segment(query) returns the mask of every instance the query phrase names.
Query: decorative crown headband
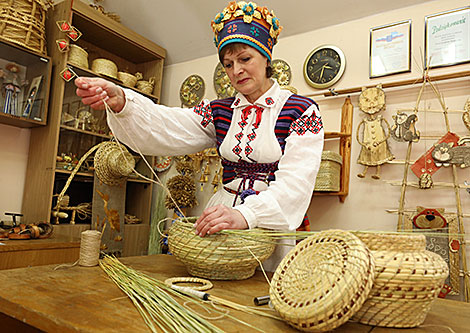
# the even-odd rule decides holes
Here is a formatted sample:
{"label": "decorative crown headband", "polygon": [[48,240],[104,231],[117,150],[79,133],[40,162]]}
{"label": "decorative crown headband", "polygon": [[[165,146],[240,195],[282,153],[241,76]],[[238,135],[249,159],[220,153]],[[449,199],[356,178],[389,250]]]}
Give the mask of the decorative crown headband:
{"label": "decorative crown headband", "polygon": [[242,43],[247,44],[257,49],[271,61],[272,50],[273,46],[277,43],[277,39],[282,29],[278,20],[273,11],[269,11],[266,7],[257,6],[255,2],[247,2],[243,1],[237,2],[232,0],[223,11],[217,14],[211,24],[213,30],[215,35],[214,41],[219,53],[223,47],[231,43]]}

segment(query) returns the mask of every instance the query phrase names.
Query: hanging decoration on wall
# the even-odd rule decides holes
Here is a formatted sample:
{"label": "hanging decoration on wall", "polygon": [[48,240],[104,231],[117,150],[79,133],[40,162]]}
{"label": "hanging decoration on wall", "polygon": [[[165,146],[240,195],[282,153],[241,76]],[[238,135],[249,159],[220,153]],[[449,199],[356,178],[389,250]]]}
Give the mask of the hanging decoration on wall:
{"label": "hanging decoration on wall", "polygon": [[[359,105],[361,110],[366,113],[366,117],[358,125],[356,136],[357,140],[362,147],[358,158],[357,163],[361,164],[365,166],[364,171],[356,176],[364,178],[370,166],[375,166],[377,169],[375,174],[371,176],[374,179],[380,179],[380,166],[388,161],[394,159],[387,142],[390,136],[390,126],[386,120],[380,115],[373,115],[385,109],[385,94],[380,85],[379,86],[370,88],[364,88],[359,98]],[[362,124],[364,127],[362,134],[362,138],[360,138],[360,131]],[[385,124],[387,130],[386,132],[382,124]]]}
{"label": "hanging decoration on wall", "polygon": [[279,59],[274,59],[272,62],[271,66],[273,71],[272,78],[276,80],[281,87],[290,85],[292,75],[290,66],[286,61]]}
{"label": "hanging decoration on wall", "polygon": [[456,145],[452,142],[443,142],[435,145],[432,156],[437,167],[444,166],[446,167],[454,164],[462,168],[470,167],[470,146],[465,146],[466,143],[470,142],[470,137],[463,137],[459,139]]}
{"label": "hanging decoration on wall", "polygon": [[224,69],[222,64],[219,62],[216,67],[214,72],[213,79],[214,88],[217,95],[220,99],[236,96],[237,92],[233,87],[230,82],[230,80]]}
{"label": "hanging decoration on wall", "polygon": [[192,161],[188,156],[184,156],[176,161],[176,169],[179,174],[169,179],[166,184],[171,196],[166,196],[165,202],[165,206],[167,209],[182,210],[193,207],[198,204],[196,198],[195,191],[196,193],[196,187],[193,180],[194,170],[192,165]]}
{"label": "hanging decoration on wall", "polygon": [[165,171],[170,168],[171,164],[172,164],[173,158],[172,156],[156,156],[154,160],[154,170],[157,172],[161,172]]}
{"label": "hanging decoration on wall", "polygon": [[69,49],[70,44],[69,44],[68,40],[64,39],[59,39],[55,41],[60,52],[67,52]]}
{"label": "hanging decoration on wall", "polygon": [[193,107],[199,104],[203,98],[205,91],[205,84],[203,79],[200,75],[193,74],[186,78],[182,84],[180,88],[180,99],[182,107]]}
{"label": "hanging decoration on wall", "polygon": [[468,130],[470,130],[470,97],[469,97],[466,102],[464,106],[464,112],[462,116],[462,119],[464,123]]}
{"label": "hanging decoration on wall", "polygon": [[60,74],[61,78],[65,80],[67,82],[71,81],[73,79],[79,76],[69,67],[67,67],[61,71]]}
{"label": "hanging decoration on wall", "polygon": [[403,112],[397,111],[397,114],[392,116],[393,120],[394,120],[394,124],[391,129],[391,135],[396,141],[401,142],[418,142],[420,137],[420,132],[415,129],[415,124],[419,118],[414,114],[409,115]]}
{"label": "hanging decoration on wall", "polygon": [[76,41],[82,36],[82,34],[76,27],[72,26],[70,30],[66,32],[67,35],[71,40]]}
{"label": "hanging decoration on wall", "polygon": [[69,22],[65,21],[56,21],[56,23],[58,27],[61,32],[67,32],[71,30],[71,24]]}
{"label": "hanging decoration on wall", "polygon": [[[216,149],[217,148],[209,148],[194,154],[189,155],[192,161],[194,169],[196,174],[200,173],[198,180],[200,184],[200,191],[204,191],[204,184],[209,182],[209,180],[212,174],[213,165],[215,164],[215,168],[216,172],[213,177],[211,183],[214,188],[214,192],[216,192],[220,183],[221,185],[222,179],[222,173],[220,161],[220,158]],[[197,175],[195,175],[196,180]]]}

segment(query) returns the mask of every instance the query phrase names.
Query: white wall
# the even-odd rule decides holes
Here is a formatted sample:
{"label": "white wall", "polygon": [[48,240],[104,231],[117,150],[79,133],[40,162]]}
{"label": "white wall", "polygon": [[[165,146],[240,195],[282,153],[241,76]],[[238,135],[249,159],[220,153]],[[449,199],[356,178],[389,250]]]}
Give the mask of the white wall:
{"label": "white wall", "polygon": [[[274,49],[273,59],[279,58],[288,62],[292,68],[293,78],[292,85],[298,89],[300,94],[311,95],[317,92],[305,83],[302,72],[304,60],[312,49],[323,44],[333,44],[339,46],[345,53],[347,60],[345,76],[333,87],[337,90],[421,77],[423,64],[424,42],[424,17],[428,15],[469,5],[468,0],[439,0],[380,14],[311,32],[281,39]],[[370,170],[366,178],[361,180],[356,175],[364,168],[356,163],[360,148],[355,138],[356,129],[364,114],[355,106],[354,115],[350,193],[345,202],[341,204],[337,197],[314,197],[308,211],[313,230],[333,228],[364,230],[396,230],[398,215],[386,213],[386,209],[397,209],[400,196],[400,187],[387,184],[384,180],[401,180],[403,176],[403,165],[391,164],[383,165],[382,180],[373,180],[369,177],[375,169]],[[369,28],[400,21],[412,19],[412,72],[374,79],[369,79]],[[198,74],[204,78],[206,85],[205,98],[212,99],[216,97],[212,83],[213,72],[218,60],[214,50],[214,55],[188,62],[165,67],[162,102],[168,105],[179,105],[179,88],[185,78],[191,74]],[[451,187],[446,189],[420,190],[409,189],[406,194],[406,208],[413,208],[418,205],[436,207],[444,207],[451,212],[456,212],[455,196]],[[413,107],[418,94],[419,85],[386,90],[387,108],[380,113],[392,124],[392,116],[399,107]],[[464,80],[437,83],[449,108],[462,110],[465,102],[470,94],[470,83],[468,78]],[[319,103],[326,131],[339,130],[339,113],[345,96],[325,98],[320,96],[313,96]],[[418,130],[440,134],[446,133],[442,115],[428,114],[419,114]],[[451,116],[451,129],[461,135],[469,135],[468,131],[463,125],[458,114]],[[436,141],[422,139],[419,144],[413,146],[412,158],[417,158]],[[390,140],[391,149],[397,159],[405,159],[407,145]],[[470,64],[461,65],[431,70],[430,75],[469,70]],[[440,106],[428,88],[423,96],[422,107],[437,108]],[[443,181],[452,182],[450,169],[441,170],[433,177],[434,181]],[[461,190],[461,197],[464,213],[470,213],[470,195]],[[469,168],[458,171],[459,181],[470,180]],[[205,203],[212,191],[205,191],[197,194],[201,203]],[[326,148],[332,150],[338,149],[334,142],[326,142]],[[196,216],[202,210],[201,206],[189,212]],[[358,94],[352,94],[352,103],[357,106]],[[464,219],[466,230],[470,229],[469,219]],[[417,181],[416,177],[411,174],[408,180]],[[282,13],[278,14],[282,25]]]}

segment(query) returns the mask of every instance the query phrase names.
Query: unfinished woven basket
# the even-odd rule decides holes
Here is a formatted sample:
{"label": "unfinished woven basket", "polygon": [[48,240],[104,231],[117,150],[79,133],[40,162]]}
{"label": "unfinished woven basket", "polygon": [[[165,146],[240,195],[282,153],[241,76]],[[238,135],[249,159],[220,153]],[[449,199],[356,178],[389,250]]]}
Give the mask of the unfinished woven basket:
{"label": "unfinished woven basket", "polygon": [[256,268],[259,264],[254,255],[261,261],[265,260],[273,253],[275,246],[274,242],[271,238],[257,234],[256,237],[251,236],[257,229],[246,230],[246,236],[224,234],[218,233],[203,237],[197,236],[194,231],[193,224],[197,218],[187,218],[188,221],[180,220],[174,221],[168,232],[168,243],[170,252],[180,261],[184,264],[191,275],[204,278],[219,280],[239,280],[246,279],[254,275]]}
{"label": "unfinished woven basket", "polygon": [[41,0],[0,0],[0,38],[9,42],[17,44],[44,55],[47,53],[46,46],[45,29],[45,25],[47,6],[45,1]]}
{"label": "unfinished woven basket", "polygon": [[99,180],[108,185],[114,186],[124,183],[128,176],[132,173],[135,166],[135,160],[123,145],[119,146],[116,142],[103,142],[95,154],[94,161],[95,173]]}
{"label": "unfinished woven basket", "polygon": [[302,331],[315,332],[322,332],[332,330],[346,322],[364,303],[373,285],[374,271],[374,261],[372,256],[361,240],[349,232],[341,230],[327,230],[311,236],[301,242],[287,254],[278,267],[272,279],[270,289],[270,298],[274,307],[281,317],[294,327]]}
{"label": "unfinished woven basket", "polygon": [[375,259],[375,280],[373,288],[361,309],[352,318],[364,324],[378,326],[402,328],[418,326],[423,323],[448,274],[448,267],[444,260],[438,255],[425,249],[426,242],[425,235],[376,234],[372,233],[355,233],[369,247]]}

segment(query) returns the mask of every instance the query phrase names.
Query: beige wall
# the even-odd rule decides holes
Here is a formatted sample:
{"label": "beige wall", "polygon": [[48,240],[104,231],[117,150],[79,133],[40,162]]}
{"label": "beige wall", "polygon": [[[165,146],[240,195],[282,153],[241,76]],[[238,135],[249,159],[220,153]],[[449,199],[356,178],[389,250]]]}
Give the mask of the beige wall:
{"label": "beige wall", "polygon": [[[303,62],[310,51],[318,45],[331,44],[339,46],[345,53],[347,60],[345,75],[333,88],[339,89],[390,82],[410,78],[417,78],[421,76],[423,64],[422,55],[424,51],[424,16],[469,5],[467,0],[440,0],[392,11],[299,35],[280,39],[274,50],[273,58],[283,59],[291,65],[293,77],[292,85],[298,88],[300,94],[309,95],[319,102],[326,130],[330,131],[339,130],[339,112],[345,96],[329,98],[314,95],[318,92],[305,83],[302,72]],[[356,176],[363,168],[355,162],[361,148],[354,137],[352,149],[352,160],[350,193],[343,204],[335,197],[313,197],[308,213],[314,230],[333,228],[361,230],[396,230],[397,215],[385,212],[389,209],[397,209],[400,197],[400,187],[387,184],[388,180],[402,180],[404,167],[398,164],[389,164],[382,167],[382,179],[378,181],[370,178],[375,169],[370,170],[365,179],[360,179]],[[369,28],[407,19],[412,19],[412,72],[374,79],[368,78],[369,48]],[[166,105],[179,105],[179,88],[184,79],[191,74],[200,74],[206,82],[205,98],[212,99],[216,97],[212,83],[213,72],[218,60],[214,50],[214,55],[189,62],[165,67],[162,100]],[[410,189],[406,194],[406,207],[411,209],[419,205],[435,207],[444,207],[451,212],[456,212],[455,197],[452,187],[442,189],[424,190]],[[419,86],[386,90],[387,106],[381,113],[391,124],[393,115],[399,107],[413,107],[417,98]],[[442,93],[449,108],[462,110],[466,100],[470,95],[470,83],[468,79],[448,82],[439,82],[438,86]],[[420,113],[417,128],[428,134],[441,135],[446,131],[442,114]],[[451,119],[451,129],[461,135],[469,135],[468,131],[463,125],[459,114],[452,114]],[[419,144],[413,146],[412,158],[420,157],[436,140],[421,140]],[[390,140],[391,149],[397,159],[404,159],[406,152],[406,144]],[[438,108],[439,104],[428,88],[424,93],[421,107]],[[469,64],[431,70],[431,75],[470,70]],[[364,115],[357,107],[358,94],[352,94],[352,101],[355,106],[353,132],[355,137],[357,127]],[[440,171],[433,177],[434,181],[452,182],[450,168]],[[464,212],[470,214],[470,195],[461,190],[461,198]],[[458,176],[461,183],[466,179],[470,180],[469,168],[458,171]],[[208,186],[207,190],[198,193],[199,200],[203,205],[211,194]],[[337,143],[330,141],[326,143],[326,149],[337,150]],[[202,205],[189,212],[193,215],[199,214],[202,210]],[[470,230],[470,219],[465,219],[465,229]],[[415,175],[409,175],[409,181],[417,181]],[[282,12],[278,14],[282,24]]]}

